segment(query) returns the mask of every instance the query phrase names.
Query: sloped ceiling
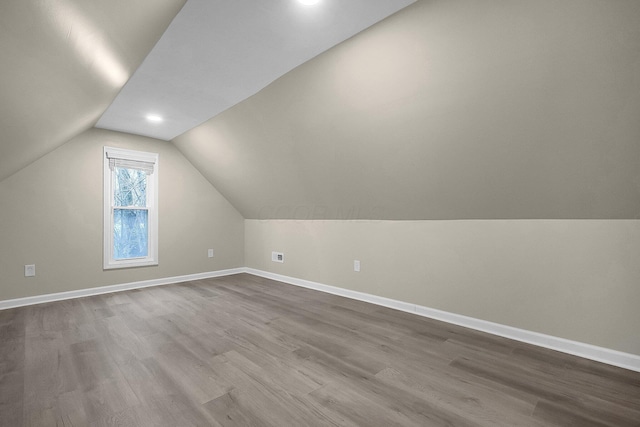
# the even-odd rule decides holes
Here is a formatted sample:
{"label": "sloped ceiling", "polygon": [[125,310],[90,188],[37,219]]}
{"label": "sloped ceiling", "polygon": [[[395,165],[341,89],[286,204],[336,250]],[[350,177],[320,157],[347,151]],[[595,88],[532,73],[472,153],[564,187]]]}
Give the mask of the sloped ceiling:
{"label": "sloped ceiling", "polygon": [[[98,122],[97,127],[169,140],[198,125],[257,92],[282,75],[315,56],[414,2],[416,0],[320,0],[316,5],[306,5],[297,0],[189,0],[173,21],[154,48]],[[161,123],[145,121],[145,116],[150,113],[164,117]]]}
{"label": "sloped ceiling", "polygon": [[640,3],[636,0],[500,1],[440,0],[420,1],[331,50],[298,67],[252,97],[173,140],[177,147],[247,218],[345,219],[640,218]]}
{"label": "sloped ceiling", "polygon": [[[640,218],[640,1],[544,0],[533,2],[522,0],[419,0],[412,5],[279,78],[261,91],[173,140],[177,147],[247,218],[356,219],[569,218]],[[0,1],[0,180],[94,125],[184,4],[184,0],[90,1],[75,0]]]}
{"label": "sloped ceiling", "polygon": [[105,1],[63,0],[7,0],[0,3],[0,181],[87,129],[92,127],[151,49],[183,5],[186,0],[115,0]]}

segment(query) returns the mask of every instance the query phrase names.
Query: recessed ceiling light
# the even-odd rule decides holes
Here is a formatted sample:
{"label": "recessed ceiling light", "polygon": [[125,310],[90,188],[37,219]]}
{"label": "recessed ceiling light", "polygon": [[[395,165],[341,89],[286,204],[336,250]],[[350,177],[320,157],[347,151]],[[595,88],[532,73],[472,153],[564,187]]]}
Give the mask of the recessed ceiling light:
{"label": "recessed ceiling light", "polygon": [[320,1],[318,0],[297,0],[301,3],[305,5],[314,5],[318,3]]}
{"label": "recessed ceiling light", "polygon": [[147,121],[154,123],[159,123],[163,121],[163,119],[161,116],[154,114],[148,114],[146,117]]}

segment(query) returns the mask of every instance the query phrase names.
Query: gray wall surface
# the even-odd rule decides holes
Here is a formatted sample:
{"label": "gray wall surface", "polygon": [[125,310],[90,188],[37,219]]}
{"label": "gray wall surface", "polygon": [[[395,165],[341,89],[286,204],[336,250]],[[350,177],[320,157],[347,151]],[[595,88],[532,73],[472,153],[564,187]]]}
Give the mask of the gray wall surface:
{"label": "gray wall surface", "polygon": [[[243,266],[243,218],[170,143],[121,133],[92,129],[82,134],[8,178],[0,182],[0,293],[0,300],[74,290],[239,267]],[[159,266],[103,271],[103,149],[104,145],[159,153]],[[36,277],[24,277],[24,264],[36,264]],[[208,248],[215,248],[215,258],[207,258]]]}
{"label": "gray wall surface", "polygon": [[[333,221],[247,220],[245,232],[245,260],[248,267],[389,298],[558,337],[640,355],[640,311],[637,306],[640,299],[640,220],[512,220],[408,221]],[[281,264],[271,261],[271,251],[284,252],[285,262]],[[361,261],[361,272],[354,272],[353,260]]]}

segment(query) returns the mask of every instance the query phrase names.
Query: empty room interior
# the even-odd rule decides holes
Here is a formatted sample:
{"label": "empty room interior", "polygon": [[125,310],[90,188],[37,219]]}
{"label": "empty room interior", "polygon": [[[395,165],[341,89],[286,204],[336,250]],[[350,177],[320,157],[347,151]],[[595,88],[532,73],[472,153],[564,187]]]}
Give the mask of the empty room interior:
{"label": "empty room interior", "polygon": [[640,426],[640,1],[627,0],[0,0],[0,426]]}

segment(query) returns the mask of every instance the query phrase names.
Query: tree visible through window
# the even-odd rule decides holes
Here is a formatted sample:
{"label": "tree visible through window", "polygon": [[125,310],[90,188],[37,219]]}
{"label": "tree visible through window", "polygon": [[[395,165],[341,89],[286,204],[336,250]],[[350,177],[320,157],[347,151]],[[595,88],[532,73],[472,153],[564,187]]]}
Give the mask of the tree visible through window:
{"label": "tree visible through window", "polygon": [[157,264],[157,154],[105,147],[104,153],[105,157],[104,173],[105,185],[105,268],[114,268]]}
{"label": "tree visible through window", "polygon": [[148,217],[146,191],[147,185],[147,176],[145,172],[137,169],[128,169],[116,167],[114,173],[114,223],[114,259],[121,259],[146,257],[148,253]]}

